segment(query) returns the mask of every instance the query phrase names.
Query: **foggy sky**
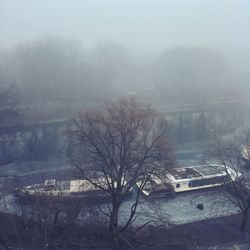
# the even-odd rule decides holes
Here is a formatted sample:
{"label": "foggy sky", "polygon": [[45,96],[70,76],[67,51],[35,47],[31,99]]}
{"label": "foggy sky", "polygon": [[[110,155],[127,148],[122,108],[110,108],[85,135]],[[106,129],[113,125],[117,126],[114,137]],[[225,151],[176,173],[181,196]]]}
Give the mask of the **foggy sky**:
{"label": "foggy sky", "polygon": [[18,43],[34,40],[44,35],[54,35],[66,38],[75,38],[82,42],[85,47],[94,47],[98,42],[110,41],[120,43],[132,51],[151,52],[158,52],[164,48],[178,45],[183,46],[191,46],[208,47],[223,50],[243,51],[249,55],[250,33],[250,0],[74,0],[70,1],[62,0],[21,0],[0,0],[0,48],[8,48],[12,47]]}

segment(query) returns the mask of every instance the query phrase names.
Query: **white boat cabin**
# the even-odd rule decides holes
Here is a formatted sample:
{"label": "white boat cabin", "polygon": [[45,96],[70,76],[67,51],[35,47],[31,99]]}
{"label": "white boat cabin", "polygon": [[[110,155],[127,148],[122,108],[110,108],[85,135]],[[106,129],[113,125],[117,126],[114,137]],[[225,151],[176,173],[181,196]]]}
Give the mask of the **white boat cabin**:
{"label": "white boat cabin", "polygon": [[169,174],[167,175],[173,188],[175,192],[182,192],[184,191],[200,189],[213,187],[222,185],[231,181],[235,181],[241,174],[236,172],[230,167],[217,164],[211,164],[207,165],[200,165],[180,168],[176,168],[169,170]]}
{"label": "white boat cabin", "polygon": [[[151,176],[148,182],[141,191],[145,196],[149,197],[153,197],[165,195],[174,192],[174,193],[201,189],[214,187],[222,185],[231,181],[234,181],[242,175],[229,167],[217,164],[209,164],[207,165],[199,165],[187,167],[182,167],[170,169],[165,175],[165,176],[160,178],[155,175]],[[141,182],[136,184],[139,188]]]}

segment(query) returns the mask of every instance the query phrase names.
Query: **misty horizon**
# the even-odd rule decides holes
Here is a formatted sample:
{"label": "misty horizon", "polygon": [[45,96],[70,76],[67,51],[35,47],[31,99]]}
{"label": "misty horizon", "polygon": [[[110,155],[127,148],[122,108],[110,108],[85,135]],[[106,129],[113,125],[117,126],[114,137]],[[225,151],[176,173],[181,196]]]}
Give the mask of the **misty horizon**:
{"label": "misty horizon", "polygon": [[240,1],[197,1],[193,0],[187,1],[140,1],[116,1],[112,0],[102,1],[75,1],[71,2],[63,1],[21,1],[23,2],[0,0],[0,48],[10,48],[20,43],[24,43],[46,35],[58,36],[66,39],[71,38],[78,40],[89,50],[98,43],[109,42],[119,43],[133,52],[147,53],[158,53],[163,49],[177,46],[200,47],[205,47],[217,50],[244,50],[249,52],[250,36],[249,32],[250,18],[248,14],[250,10],[250,2],[242,0]]}
{"label": "misty horizon", "polygon": [[201,102],[219,100],[247,99],[245,88],[249,89],[250,73],[249,66],[250,60],[250,33],[248,29],[250,25],[250,2],[242,0],[236,2],[231,0],[211,1],[184,0],[174,1],[170,0],[166,1],[139,0],[135,1],[116,1],[112,0],[102,1],[74,1],[70,3],[66,1],[12,1],[0,0],[0,73],[21,86],[21,93],[24,100],[31,98],[29,92],[34,94],[33,100],[38,100],[34,93],[45,97],[51,95],[46,88],[55,93],[49,99],[62,99],[71,95],[71,99],[82,98],[103,99],[126,94],[131,94],[148,99],[153,102],[157,101],[170,103]]}

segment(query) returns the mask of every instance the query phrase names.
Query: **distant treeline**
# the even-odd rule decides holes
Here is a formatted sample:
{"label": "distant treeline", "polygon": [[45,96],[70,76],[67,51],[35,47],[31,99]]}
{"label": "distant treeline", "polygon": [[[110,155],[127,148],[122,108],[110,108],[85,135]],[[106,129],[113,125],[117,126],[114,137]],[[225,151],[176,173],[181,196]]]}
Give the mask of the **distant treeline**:
{"label": "distant treeline", "polygon": [[138,98],[149,102],[169,104],[199,103],[244,98],[245,89],[249,76],[233,70],[234,66],[224,59],[222,53],[204,48],[182,47],[169,48],[157,55],[151,56],[137,56],[133,55],[121,45],[110,43],[104,43],[86,51],[79,42],[72,40],[66,40],[55,37],[45,37],[35,41],[21,45],[8,50],[0,50],[0,73],[20,87],[22,103],[36,105],[52,103],[56,104],[65,103],[69,105],[76,103],[94,103],[122,95],[134,95]]}

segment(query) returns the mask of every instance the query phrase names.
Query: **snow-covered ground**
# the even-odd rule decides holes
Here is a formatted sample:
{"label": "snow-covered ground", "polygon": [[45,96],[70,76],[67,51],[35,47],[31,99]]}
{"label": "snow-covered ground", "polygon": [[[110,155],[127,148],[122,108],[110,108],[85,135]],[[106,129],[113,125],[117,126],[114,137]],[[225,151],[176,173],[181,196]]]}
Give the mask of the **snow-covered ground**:
{"label": "snow-covered ground", "polygon": [[[238,213],[238,208],[230,202],[225,193],[220,190],[216,189],[208,189],[210,190],[188,192],[176,194],[174,196],[154,199],[148,200],[144,199],[140,204],[138,208],[138,215],[134,223],[137,225],[145,224],[148,220],[155,221],[156,224],[181,224],[214,218],[224,216],[230,215]],[[125,221],[131,206],[133,204],[132,201],[126,201],[123,205],[120,213],[121,219]],[[201,203],[205,206],[203,210],[198,209],[197,205]]]}

